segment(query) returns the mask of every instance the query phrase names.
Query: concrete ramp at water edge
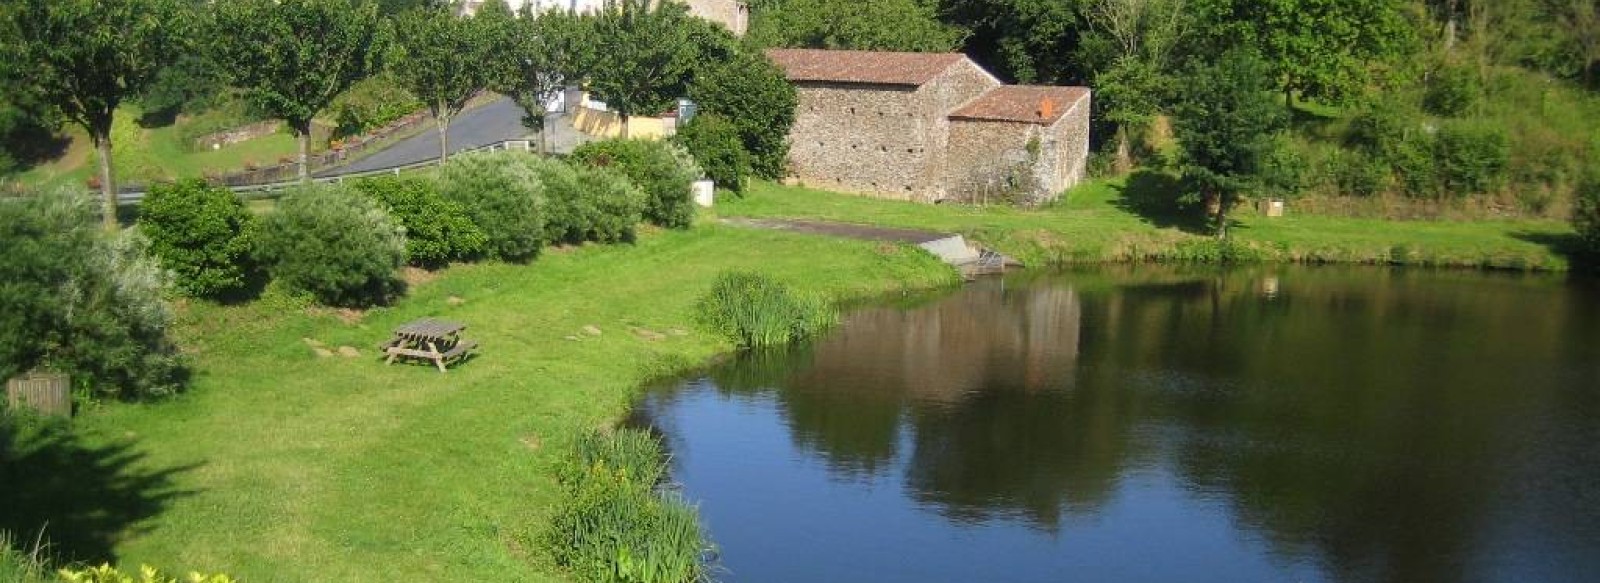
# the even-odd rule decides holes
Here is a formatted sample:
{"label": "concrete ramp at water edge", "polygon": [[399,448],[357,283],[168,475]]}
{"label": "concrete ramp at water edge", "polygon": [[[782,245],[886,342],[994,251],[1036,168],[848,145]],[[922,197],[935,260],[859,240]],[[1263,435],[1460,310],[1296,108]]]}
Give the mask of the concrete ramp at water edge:
{"label": "concrete ramp at water edge", "polygon": [[821,221],[786,219],[752,219],[737,218],[723,220],[729,224],[746,227],[800,232],[865,240],[898,242],[916,245],[955,267],[968,279],[981,275],[1003,273],[1007,267],[1023,267],[1019,261],[968,241],[961,234],[956,234]]}

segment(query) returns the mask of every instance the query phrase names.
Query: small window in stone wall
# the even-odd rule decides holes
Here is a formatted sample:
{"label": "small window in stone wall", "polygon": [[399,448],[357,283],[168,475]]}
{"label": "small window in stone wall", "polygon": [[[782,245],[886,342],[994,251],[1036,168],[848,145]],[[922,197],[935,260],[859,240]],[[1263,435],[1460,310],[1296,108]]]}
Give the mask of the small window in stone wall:
{"label": "small window in stone wall", "polygon": [[856,113],[856,109],[853,107],[848,107],[847,110],[848,114],[854,115]]}
{"label": "small window in stone wall", "polygon": [[880,151],[886,153],[888,150],[887,146],[880,146]]}

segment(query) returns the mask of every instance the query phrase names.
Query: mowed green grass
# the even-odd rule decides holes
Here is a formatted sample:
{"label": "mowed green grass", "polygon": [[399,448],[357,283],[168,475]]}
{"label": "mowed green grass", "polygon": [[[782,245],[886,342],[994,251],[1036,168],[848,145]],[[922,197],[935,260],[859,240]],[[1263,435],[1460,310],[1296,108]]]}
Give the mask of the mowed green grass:
{"label": "mowed green grass", "polygon": [[[1194,217],[1181,214],[1140,213],[1129,197],[1162,196],[1148,192],[1130,195],[1126,180],[1095,180],[1065,193],[1061,201],[1035,210],[1002,206],[934,205],[883,200],[757,181],[744,198],[727,197],[717,208],[722,217],[813,219],[958,232],[1034,264],[1182,259],[1184,246],[1202,243],[1209,237],[1196,228]],[[1291,201],[1286,217],[1268,218],[1244,207],[1235,212],[1234,238],[1272,260],[1310,262],[1397,263],[1436,266],[1565,271],[1571,267],[1565,251],[1575,237],[1568,223],[1546,220],[1444,221],[1394,221],[1297,214]]]}
{"label": "mowed green grass", "polygon": [[[118,110],[112,133],[113,155],[113,171],[119,183],[195,178],[241,170],[249,163],[265,166],[277,164],[280,158],[297,154],[297,142],[286,132],[279,132],[215,150],[196,150],[187,143],[183,126],[189,122],[185,119],[164,127],[144,128],[136,123],[141,113],[137,106],[127,105]],[[16,182],[46,189],[67,186],[83,187],[89,178],[98,173],[98,156],[82,128],[70,125],[65,128],[70,143],[62,158],[40,165],[18,175]]]}
{"label": "mowed green grass", "polygon": [[[558,500],[551,464],[582,433],[618,422],[648,380],[701,365],[731,346],[693,326],[693,305],[718,274],[727,269],[757,270],[843,300],[951,284],[956,275],[927,254],[907,247],[707,224],[686,232],[647,232],[637,244],[552,251],[530,265],[479,264],[453,267],[417,286],[399,304],[350,320],[350,313],[295,307],[275,298],[233,308],[194,302],[183,308],[178,336],[195,363],[192,390],[170,402],[99,407],[75,421],[76,431],[91,445],[127,444],[142,455],[140,472],[178,470],[172,480],[180,495],[159,515],[124,533],[115,549],[122,565],[152,564],[171,571],[224,571],[250,582],[553,581],[564,579],[528,542]],[[480,356],[444,374],[424,366],[384,366],[374,348],[398,324],[429,315],[468,323],[464,336],[480,341]],[[360,349],[360,358],[318,357],[304,339]],[[665,334],[665,339],[648,340],[631,327]],[[587,324],[601,328],[599,337],[582,333]]]}

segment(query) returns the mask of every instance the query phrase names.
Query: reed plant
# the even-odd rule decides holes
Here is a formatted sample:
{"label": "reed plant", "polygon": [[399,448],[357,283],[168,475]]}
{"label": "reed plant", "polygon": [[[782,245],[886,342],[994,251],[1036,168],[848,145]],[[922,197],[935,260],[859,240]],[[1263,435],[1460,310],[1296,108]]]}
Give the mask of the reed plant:
{"label": "reed plant", "polygon": [[839,311],[823,296],[792,289],[787,285],[762,274],[745,272],[727,272],[718,277],[711,289],[700,301],[697,307],[697,317],[703,326],[727,337],[742,348],[751,348],[781,345],[811,337],[837,323]]}
{"label": "reed plant", "polygon": [[43,540],[37,540],[30,543],[17,540],[11,532],[0,530],[0,583],[44,583],[51,580],[52,570]]}
{"label": "reed plant", "polygon": [[569,568],[581,580],[609,583],[686,583],[708,580],[708,569],[702,557],[708,546],[703,536],[696,509],[677,496],[664,496],[655,489],[665,475],[666,458],[659,442],[645,431],[626,429],[583,437],[557,474],[568,494],[563,505],[557,509],[541,541],[556,563]]}

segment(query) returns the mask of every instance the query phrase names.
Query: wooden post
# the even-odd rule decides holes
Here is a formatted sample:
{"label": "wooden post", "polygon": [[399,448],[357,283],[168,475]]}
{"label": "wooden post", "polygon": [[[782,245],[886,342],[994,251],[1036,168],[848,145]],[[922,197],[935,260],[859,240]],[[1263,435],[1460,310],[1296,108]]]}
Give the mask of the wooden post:
{"label": "wooden post", "polygon": [[41,414],[67,417],[71,417],[72,407],[70,388],[70,377],[66,374],[31,372],[7,381],[6,390],[7,406],[12,409],[30,409]]}

